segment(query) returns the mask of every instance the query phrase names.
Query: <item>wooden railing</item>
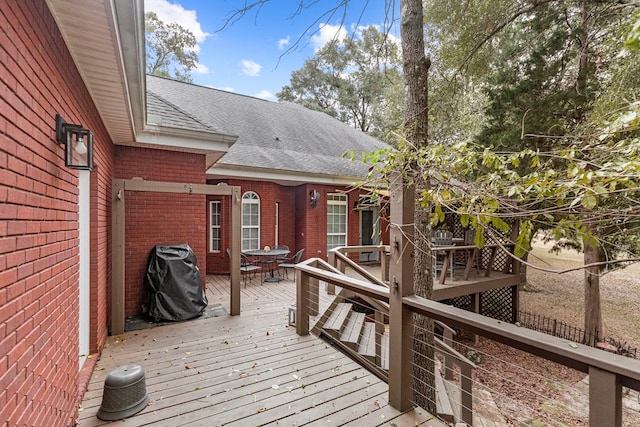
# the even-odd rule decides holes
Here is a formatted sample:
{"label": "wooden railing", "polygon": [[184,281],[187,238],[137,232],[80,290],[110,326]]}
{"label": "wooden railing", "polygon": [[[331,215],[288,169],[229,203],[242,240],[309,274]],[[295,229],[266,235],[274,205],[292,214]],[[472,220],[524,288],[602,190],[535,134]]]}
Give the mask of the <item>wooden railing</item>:
{"label": "wooden railing", "polygon": [[420,314],[453,326],[589,374],[589,426],[622,426],[622,385],[640,392],[640,361],[614,354],[520,327],[416,296],[409,292],[406,296],[401,282],[394,281],[392,289],[337,273],[332,266],[320,259],[310,259],[296,266],[297,300],[296,330],[299,335],[309,335],[309,300],[317,299],[317,293],[309,291],[317,287],[312,283],[319,280],[389,304],[390,363],[389,370],[389,399],[392,406],[402,411],[411,409],[413,400],[411,360],[413,346],[412,319],[413,314]]}

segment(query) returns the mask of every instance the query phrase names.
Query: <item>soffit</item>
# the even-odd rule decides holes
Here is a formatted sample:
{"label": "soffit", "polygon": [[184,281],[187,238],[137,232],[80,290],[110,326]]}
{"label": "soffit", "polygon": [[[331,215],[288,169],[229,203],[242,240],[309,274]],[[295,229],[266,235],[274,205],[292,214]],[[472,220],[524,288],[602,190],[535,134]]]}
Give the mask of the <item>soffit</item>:
{"label": "soffit", "polygon": [[[140,31],[135,21],[143,10],[139,1],[133,0],[118,2],[118,11],[111,0],[47,0],[50,9],[55,18],[69,50],[85,84],[114,143],[125,144],[135,141],[134,119],[124,62],[124,56],[129,55],[131,59],[138,60],[141,54],[138,39],[140,35],[133,33],[121,34],[118,21],[118,12],[127,21],[124,25],[130,32]],[[140,98],[140,93],[132,93],[133,101],[142,103],[135,108],[144,107],[144,97]],[[128,42],[122,50],[120,46],[123,40]],[[129,70],[135,75],[139,70]],[[142,91],[139,86],[133,90]]]}

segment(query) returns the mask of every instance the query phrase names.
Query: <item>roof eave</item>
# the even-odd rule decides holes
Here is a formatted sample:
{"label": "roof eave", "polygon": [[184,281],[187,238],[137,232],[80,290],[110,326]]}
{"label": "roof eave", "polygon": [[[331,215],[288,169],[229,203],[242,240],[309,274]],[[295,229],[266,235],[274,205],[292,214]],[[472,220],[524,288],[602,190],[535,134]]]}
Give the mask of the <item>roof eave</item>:
{"label": "roof eave", "polygon": [[280,184],[286,186],[295,186],[303,184],[318,184],[344,186],[353,186],[364,181],[366,177],[346,176],[319,174],[291,171],[263,168],[255,168],[249,167],[228,165],[217,163],[209,168],[207,171],[208,178],[219,179],[231,179],[229,178],[252,180],[268,181]]}
{"label": "roof eave", "polygon": [[205,154],[206,158],[206,167],[209,168],[219,160],[237,140],[238,136],[204,131],[198,131],[154,124],[152,125],[147,125],[144,130],[138,133],[135,145],[149,148]]}

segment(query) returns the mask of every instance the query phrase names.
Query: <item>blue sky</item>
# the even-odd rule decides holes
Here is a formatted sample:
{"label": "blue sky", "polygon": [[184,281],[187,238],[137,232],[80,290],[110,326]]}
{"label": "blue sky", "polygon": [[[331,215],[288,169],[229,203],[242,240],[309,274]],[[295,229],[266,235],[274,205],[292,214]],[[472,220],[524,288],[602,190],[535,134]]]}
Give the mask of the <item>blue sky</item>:
{"label": "blue sky", "polygon": [[[387,7],[395,6],[395,11],[388,14],[387,21],[396,20],[390,33],[399,38],[399,0],[349,0],[346,8],[340,7],[332,17],[326,12],[345,0],[270,0],[263,5],[223,28],[233,11],[246,3],[253,3],[259,0],[161,0],[145,0],[145,11],[155,11],[161,21],[177,23],[193,32],[198,42],[199,68],[191,73],[194,83],[270,100],[276,100],[276,93],[289,83],[291,72],[301,68],[305,60],[314,56],[315,50],[334,37],[337,32],[357,35],[357,27],[373,25],[383,28]],[[300,2],[309,6],[297,12],[297,7]],[[344,14],[344,24],[340,26]]]}

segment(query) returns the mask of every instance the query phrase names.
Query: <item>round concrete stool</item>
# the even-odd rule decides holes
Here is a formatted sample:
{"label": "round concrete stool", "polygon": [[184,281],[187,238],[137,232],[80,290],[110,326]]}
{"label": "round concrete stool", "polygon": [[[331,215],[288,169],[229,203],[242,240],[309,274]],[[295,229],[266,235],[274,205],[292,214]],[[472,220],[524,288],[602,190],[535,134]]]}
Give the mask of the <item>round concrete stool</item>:
{"label": "round concrete stool", "polygon": [[99,419],[108,421],[121,419],[129,417],[141,411],[148,404],[148,396],[146,391],[145,374],[143,368],[137,365],[125,365],[117,368],[110,372],[105,381],[102,402],[101,406],[97,413]]}

